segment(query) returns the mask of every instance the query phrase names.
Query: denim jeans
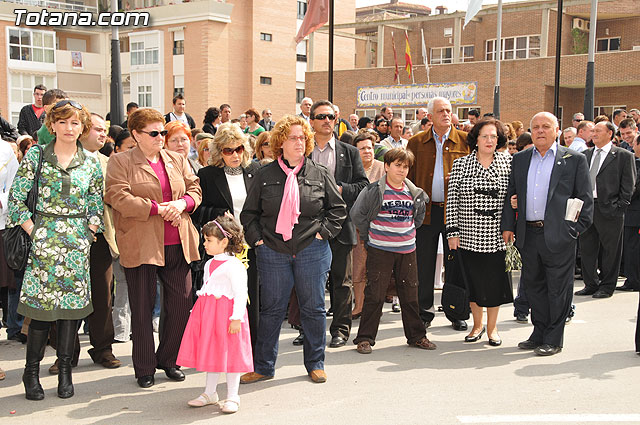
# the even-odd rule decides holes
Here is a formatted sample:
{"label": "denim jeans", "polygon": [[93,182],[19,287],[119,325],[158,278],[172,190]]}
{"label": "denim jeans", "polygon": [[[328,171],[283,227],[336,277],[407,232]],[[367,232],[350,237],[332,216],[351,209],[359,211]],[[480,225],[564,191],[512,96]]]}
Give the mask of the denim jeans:
{"label": "denim jeans", "polygon": [[283,254],[263,245],[258,246],[256,250],[258,274],[261,284],[261,307],[260,320],[254,358],[254,368],[257,373],[268,376],[274,376],[280,331],[285,315],[292,288],[295,287],[301,312],[301,321],[305,334],[303,349],[304,362],[307,372],[324,368],[324,355],[326,340],[326,318],[324,296],[324,290],[330,268],[332,256],[328,241],[315,239],[310,245],[295,255]]}
{"label": "denim jeans", "polygon": [[14,272],[16,289],[9,289],[8,298],[7,335],[9,338],[21,332],[22,324],[23,326],[24,317],[17,313],[17,309],[20,297],[22,283],[24,275],[24,271]]}

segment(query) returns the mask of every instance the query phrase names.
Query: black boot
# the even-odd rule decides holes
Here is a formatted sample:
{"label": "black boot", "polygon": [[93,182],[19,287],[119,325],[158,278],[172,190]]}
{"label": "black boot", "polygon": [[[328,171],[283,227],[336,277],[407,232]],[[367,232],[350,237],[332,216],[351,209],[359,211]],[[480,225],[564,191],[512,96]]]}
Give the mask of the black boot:
{"label": "black boot", "polygon": [[39,380],[40,363],[43,358],[48,338],[48,330],[39,330],[30,328],[27,339],[26,363],[22,379],[25,387],[25,395],[28,400],[40,400],[44,399],[44,392]]}
{"label": "black boot", "polygon": [[75,338],[78,329],[76,320],[59,320],[57,323],[57,348],[58,366],[59,370],[58,375],[58,397],[63,398],[71,398],[74,394],[74,389],[72,381],[72,360],[74,352]]}

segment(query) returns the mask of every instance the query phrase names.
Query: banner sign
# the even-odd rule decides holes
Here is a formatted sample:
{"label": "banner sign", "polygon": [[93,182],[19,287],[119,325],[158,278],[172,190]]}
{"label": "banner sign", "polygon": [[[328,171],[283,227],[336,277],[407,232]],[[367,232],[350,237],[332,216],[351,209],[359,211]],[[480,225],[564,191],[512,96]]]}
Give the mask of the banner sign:
{"label": "banner sign", "polygon": [[431,84],[402,85],[358,87],[357,92],[357,108],[387,106],[422,106],[427,104],[429,100],[435,97],[443,97],[449,100],[452,105],[473,105],[477,103],[477,82],[459,82],[455,83]]}

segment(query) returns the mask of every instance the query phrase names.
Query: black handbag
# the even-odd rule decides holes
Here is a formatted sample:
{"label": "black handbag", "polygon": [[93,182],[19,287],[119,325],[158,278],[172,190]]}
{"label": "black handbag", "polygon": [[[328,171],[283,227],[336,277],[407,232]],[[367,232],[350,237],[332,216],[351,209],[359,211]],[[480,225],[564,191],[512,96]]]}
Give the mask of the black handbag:
{"label": "black handbag", "polygon": [[461,257],[457,250],[451,250],[446,260],[445,271],[445,283],[443,288],[441,300],[443,309],[448,318],[459,320],[467,320],[470,315],[470,307],[465,272]]}
{"label": "black handbag", "polygon": [[[32,239],[20,225],[6,229],[3,235],[4,248],[7,265],[12,269],[17,271],[24,270],[26,267],[32,243]],[[33,185],[27,196],[26,204],[29,210],[32,214],[32,220],[35,220],[36,206],[37,205],[39,180],[41,172],[43,160],[43,148],[36,144],[29,149],[35,149],[39,150],[39,158]]]}

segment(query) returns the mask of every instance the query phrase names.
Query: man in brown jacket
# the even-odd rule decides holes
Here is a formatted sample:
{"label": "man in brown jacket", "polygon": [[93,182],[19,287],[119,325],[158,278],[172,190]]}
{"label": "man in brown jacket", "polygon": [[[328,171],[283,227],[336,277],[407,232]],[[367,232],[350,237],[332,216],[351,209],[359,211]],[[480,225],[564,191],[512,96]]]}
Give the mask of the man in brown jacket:
{"label": "man in brown jacket", "polygon": [[[442,236],[445,259],[449,251],[445,231],[445,208],[448,180],[454,159],[470,154],[470,150],[466,142],[467,133],[452,127],[452,107],[447,99],[440,97],[432,98],[427,107],[429,120],[433,122],[432,128],[427,131],[419,133],[409,140],[407,147],[414,154],[416,159],[408,174],[409,179],[428,194],[429,200],[423,225],[416,230],[416,250],[418,270],[420,315],[426,327],[429,327],[434,317],[434,284],[435,268],[439,237]],[[466,321],[450,319],[455,330],[467,330]]]}

